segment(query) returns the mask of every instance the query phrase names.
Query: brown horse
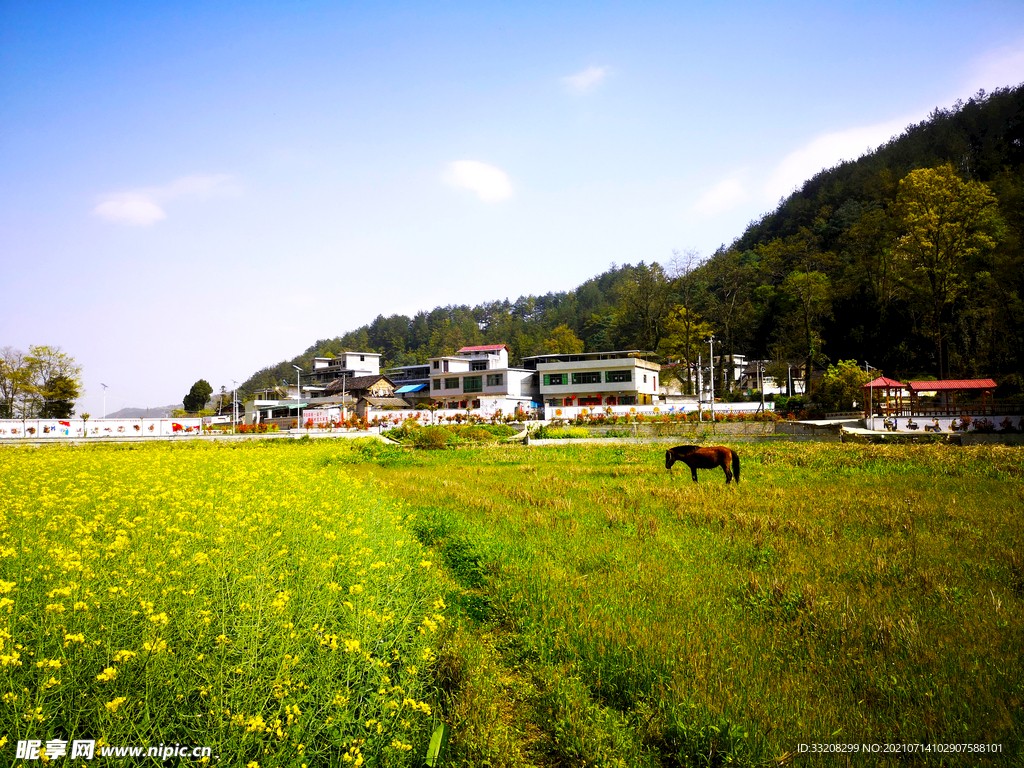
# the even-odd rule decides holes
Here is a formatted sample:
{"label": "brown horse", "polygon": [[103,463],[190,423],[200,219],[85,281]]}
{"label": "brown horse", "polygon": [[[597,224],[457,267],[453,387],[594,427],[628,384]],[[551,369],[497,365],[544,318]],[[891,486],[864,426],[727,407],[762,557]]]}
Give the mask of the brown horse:
{"label": "brown horse", "polygon": [[666,469],[670,470],[675,461],[681,461],[690,467],[693,481],[697,483],[697,469],[712,469],[716,467],[723,467],[726,479],[726,485],[730,483],[734,475],[738,485],[740,478],[740,464],[738,454],[733,450],[727,447],[721,446],[702,447],[694,445],[681,445],[669,449],[666,453]]}

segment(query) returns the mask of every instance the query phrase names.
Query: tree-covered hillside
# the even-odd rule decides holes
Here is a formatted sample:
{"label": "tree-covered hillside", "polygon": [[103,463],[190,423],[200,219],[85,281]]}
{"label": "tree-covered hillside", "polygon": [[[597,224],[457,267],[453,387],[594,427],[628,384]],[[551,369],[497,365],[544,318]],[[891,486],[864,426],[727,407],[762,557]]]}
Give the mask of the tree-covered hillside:
{"label": "tree-covered hillside", "polygon": [[1004,394],[1021,393],[1024,383],[1024,85],[983,94],[935,113],[874,152],[820,173],[728,245],[703,262],[694,253],[677,253],[663,262],[614,267],[571,291],[468,306],[441,307],[414,315],[383,317],[337,338],[318,341],[298,357],[260,371],[242,386],[248,393],[291,377],[291,363],[308,368],[312,358],[351,349],[381,352],[384,366],[410,364],[472,344],[507,343],[513,359],[548,352],[635,348],[656,350],[670,359],[693,360],[712,332],[719,341],[718,351],[775,360],[803,359],[817,365],[842,359],[866,360],[892,377],[994,377]]}

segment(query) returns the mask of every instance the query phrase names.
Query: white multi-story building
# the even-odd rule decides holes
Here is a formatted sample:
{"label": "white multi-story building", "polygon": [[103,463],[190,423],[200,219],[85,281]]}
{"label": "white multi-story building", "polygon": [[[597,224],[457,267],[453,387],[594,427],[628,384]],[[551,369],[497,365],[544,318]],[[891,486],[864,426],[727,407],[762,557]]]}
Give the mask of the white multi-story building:
{"label": "white multi-story building", "polygon": [[551,406],[591,406],[650,405],[658,402],[660,364],[644,359],[654,353],[638,350],[540,355],[523,359],[523,364],[528,369],[538,371],[540,394],[545,404]]}
{"label": "white multi-story building", "polygon": [[314,357],[312,370],[302,374],[302,388],[304,397],[320,397],[331,382],[343,377],[353,378],[367,376],[375,376],[380,374],[380,354],[368,352],[343,352],[339,356],[331,358],[323,357]]}
{"label": "white multi-story building", "polygon": [[532,408],[539,395],[538,379],[535,371],[510,367],[508,361],[508,348],[505,344],[463,347],[455,355],[433,358],[428,361],[431,399],[443,409],[479,409],[493,413],[499,410],[507,414]]}

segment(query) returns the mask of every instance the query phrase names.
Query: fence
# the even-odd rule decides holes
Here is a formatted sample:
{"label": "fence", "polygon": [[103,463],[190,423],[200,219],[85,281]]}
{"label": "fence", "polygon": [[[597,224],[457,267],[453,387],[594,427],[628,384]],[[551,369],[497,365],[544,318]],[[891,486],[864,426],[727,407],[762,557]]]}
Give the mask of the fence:
{"label": "fence", "polygon": [[[642,414],[646,416],[694,412],[699,409],[710,418],[711,410],[709,404],[684,403],[671,405],[593,406],[544,406],[544,420],[559,419],[571,420],[581,417],[605,415],[625,416]],[[714,410],[715,415],[726,414],[755,413],[761,409],[761,402],[738,402],[734,403],[715,403]],[[766,410],[773,411],[773,403],[769,401],[765,406]]]}
{"label": "fence", "polygon": [[202,418],[165,419],[161,418],[137,418],[133,419],[91,419],[87,421],[80,419],[0,419],[0,439],[22,438],[27,439],[68,439],[138,437],[163,437],[179,435],[196,435],[202,432]]}

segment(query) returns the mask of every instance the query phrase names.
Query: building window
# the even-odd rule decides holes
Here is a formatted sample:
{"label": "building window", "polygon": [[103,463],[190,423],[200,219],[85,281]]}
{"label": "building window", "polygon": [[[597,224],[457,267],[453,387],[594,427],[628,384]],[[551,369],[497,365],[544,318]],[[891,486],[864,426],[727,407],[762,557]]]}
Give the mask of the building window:
{"label": "building window", "polygon": [[646,385],[648,378],[646,374],[645,373],[643,380]]}
{"label": "building window", "polygon": [[365,361],[365,357],[364,355],[360,355],[359,360],[360,358],[360,362],[364,362]]}
{"label": "building window", "polygon": [[566,374],[544,374],[543,382],[545,386],[562,386],[566,385]]}
{"label": "building window", "polygon": [[483,391],[483,376],[467,376],[463,378],[463,393],[474,393]]}
{"label": "building window", "polygon": [[433,369],[438,370],[439,368],[439,361],[435,360],[432,364],[433,365]]}
{"label": "building window", "polygon": [[609,371],[605,372],[605,379],[606,383],[615,383],[632,382],[632,370],[617,370],[615,371]]}
{"label": "building window", "polygon": [[432,380],[432,389],[435,390],[440,390],[441,388],[441,380],[442,379],[438,378]]}
{"label": "building window", "polygon": [[504,382],[503,379],[503,374],[499,373],[500,374],[493,374],[487,375],[487,386],[489,387],[502,386]]}
{"label": "building window", "polygon": [[573,385],[582,384],[601,384],[601,376],[600,372],[574,372],[571,377]]}
{"label": "building window", "polygon": [[487,370],[488,366],[487,360],[478,360],[474,361],[471,361],[470,370],[473,371],[482,371]]}
{"label": "building window", "polygon": [[622,396],[618,398],[618,405],[636,405],[636,396]]}
{"label": "building window", "polygon": [[579,398],[578,403],[581,406],[594,406],[601,405],[601,396],[590,396],[588,397],[583,397]]}
{"label": "building window", "polygon": [[444,387],[447,391],[447,389],[459,389],[459,380],[456,376],[452,378],[445,378],[445,383]]}

